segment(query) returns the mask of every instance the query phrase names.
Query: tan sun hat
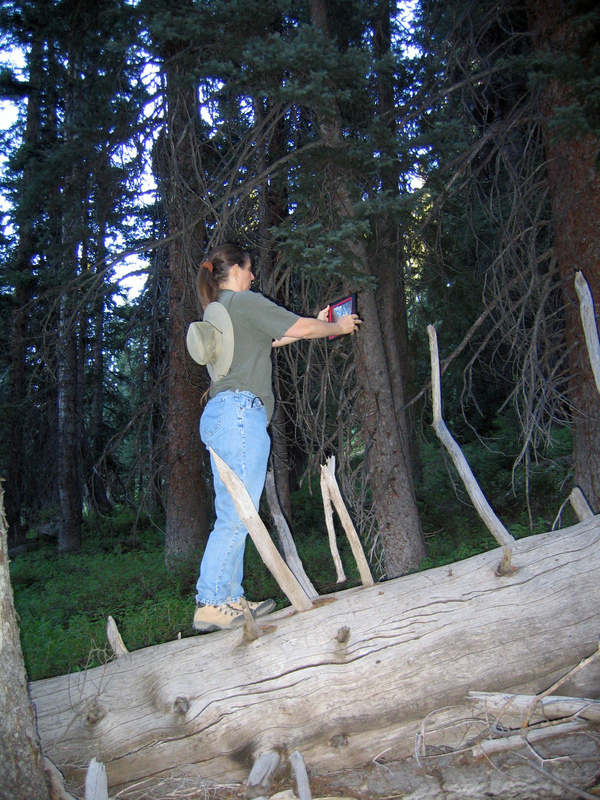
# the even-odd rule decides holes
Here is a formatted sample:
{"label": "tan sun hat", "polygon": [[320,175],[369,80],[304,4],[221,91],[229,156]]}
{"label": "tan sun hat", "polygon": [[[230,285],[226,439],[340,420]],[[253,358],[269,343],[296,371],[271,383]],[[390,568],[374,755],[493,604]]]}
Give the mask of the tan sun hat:
{"label": "tan sun hat", "polygon": [[188,329],[186,340],[188,351],[193,359],[198,363],[207,366],[211,379],[217,381],[228,373],[232,363],[234,348],[234,335],[230,316],[224,306],[218,302],[211,302],[204,311],[203,321],[191,323]]}

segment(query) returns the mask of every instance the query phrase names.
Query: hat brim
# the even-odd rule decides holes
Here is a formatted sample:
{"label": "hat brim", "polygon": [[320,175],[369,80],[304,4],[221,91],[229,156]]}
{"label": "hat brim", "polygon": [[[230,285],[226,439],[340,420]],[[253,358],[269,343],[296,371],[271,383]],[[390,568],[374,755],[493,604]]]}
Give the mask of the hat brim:
{"label": "hat brim", "polygon": [[187,340],[188,350],[193,359],[199,363],[205,363],[212,381],[216,381],[224,377],[229,371],[233,359],[234,347],[234,335],[231,319],[225,307],[220,302],[212,302],[206,307],[203,317],[203,323],[208,323],[220,334],[221,344],[220,351],[214,361],[205,362],[199,359],[200,348],[197,340],[197,330],[193,327],[199,323],[192,323],[188,329]]}

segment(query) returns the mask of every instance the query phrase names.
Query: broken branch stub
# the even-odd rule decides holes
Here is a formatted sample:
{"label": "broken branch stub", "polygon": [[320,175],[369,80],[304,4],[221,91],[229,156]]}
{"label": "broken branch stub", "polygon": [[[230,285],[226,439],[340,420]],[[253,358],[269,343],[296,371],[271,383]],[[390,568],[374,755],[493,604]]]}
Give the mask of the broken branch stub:
{"label": "broken branch stub", "polygon": [[344,503],[335,475],[335,457],[331,456],[321,470],[329,496],[339,516],[352,550],[359,572],[363,586],[372,586],[374,583],[368,562],[365,556],[360,539]]}
{"label": "broken branch stub", "polygon": [[587,500],[583,492],[579,487],[575,487],[570,494],[568,499],[578,519],[581,521],[588,519],[594,516],[594,513]]}
{"label": "broken branch stub", "polygon": [[93,757],[88,767],[85,783],[85,800],[109,800],[107,775],[105,765]]}
{"label": "broken branch stub", "polygon": [[341,583],[346,580],[346,576],[338,549],[333,519],[333,509],[329,490],[326,478],[326,465],[322,465],[321,470],[320,485],[322,494],[326,524],[330,549],[336,570],[337,582]]}
{"label": "broken branch stub", "polygon": [[117,658],[127,654],[129,652],[123,641],[115,621],[113,617],[109,615],[107,621],[107,638],[110,646],[114,654]]}
{"label": "broken branch stub", "polygon": [[575,277],[575,286],[580,302],[580,314],[584,331],[587,349],[594,378],[597,390],[600,394],[600,343],[596,321],[593,298],[588,284],[582,272],[577,270]]}

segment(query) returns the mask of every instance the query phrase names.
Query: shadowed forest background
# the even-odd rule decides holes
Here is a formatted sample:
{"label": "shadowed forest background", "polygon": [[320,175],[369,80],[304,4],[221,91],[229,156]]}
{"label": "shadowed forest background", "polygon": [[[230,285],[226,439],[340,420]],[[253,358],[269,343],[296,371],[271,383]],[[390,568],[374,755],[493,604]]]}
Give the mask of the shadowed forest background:
{"label": "shadowed forest background", "polygon": [[[321,592],[335,587],[318,487],[318,467],[334,453],[340,486],[378,577],[389,578],[470,555],[494,545],[430,428],[428,324],[436,327],[442,356],[444,415],[494,508],[517,537],[572,521],[563,504],[574,484],[581,487],[594,511],[600,511],[600,403],[586,353],[573,280],[581,269],[598,306],[600,295],[600,12],[593,0],[531,0],[415,2],[344,0],[130,0],[28,0],[2,3],[0,21],[4,58],[0,79],[1,97],[19,112],[15,123],[1,135],[3,197],[0,254],[0,464],[12,558],[11,572],[29,678],[37,679],[103,660],[105,617],[114,616],[130,650],[191,633],[193,588],[212,517],[211,471],[197,431],[208,376],[184,350],[187,325],[200,317],[193,277],[207,249],[228,240],[251,251],[261,292],[299,314],[314,316],[328,302],[355,291],[364,325],[357,337],[299,343],[274,354],[277,407],[272,426],[272,462],[279,497],[307,571]],[[249,598],[283,597],[250,545],[245,586]]]}

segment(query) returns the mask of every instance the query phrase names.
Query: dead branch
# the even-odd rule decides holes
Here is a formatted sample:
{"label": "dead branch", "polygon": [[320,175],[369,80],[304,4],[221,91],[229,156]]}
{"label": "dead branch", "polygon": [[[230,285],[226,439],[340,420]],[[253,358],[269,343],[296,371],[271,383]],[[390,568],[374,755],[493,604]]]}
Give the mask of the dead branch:
{"label": "dead branch", "polygon": [[105,765],[93,758],[88,767],[85,783],[85,800],[109,800],[108,789],[108,783]]}
{"label": "dead branch", "polygon": [[129,652],[123,641],[115,621],[113,617],[109,615],[107,621],[107,636],[108,642],[114,654],[117,658],[126,654]]}
{"label": "dead branch", "polygon": [[357,565],[363,586],[372,586],[374,581],[358,535],[345,505],[335,477],[335,457],[331,456],[322,467],[322,477],[327,489],[327,496],[323,496],[326,513],[328,530],[330,534],[330,544],[332,539],[332,513],[327,508],[327,501],[332,501],[339,516],[348,539]]}
{"label": "dead branch", "polygon": [[271,515],[277,531],[280,544],[285,560],[296,578],[309,598],[317,597],[318,593],[306,573],[300,558],[291,532],[280,505],[275,483],[274,472],[270,467],[267,472],[265,487]]}
{"label": "dead branch", "polygon": [[551,686],[546,690],[535,697],[532,702],[525,716],[522,725],[522,729],[528,726],[531,716],[537,704],[542,700],[552,694],[563,684],[581,670],[593,662],[600,654],[600,642],[598,649],[588,657],[581,660],[579,664],[574,667],[570,670]]}
{"label": "dead branch", "polygon": [[[490,532],[494,537],[505,549],[505,559],[509,562],[510,558],[507,552],[515,542],[514,538],[505,527],[492,509],[480,488],[465,457],[460,448],[450,433],[442,418],[441,383],[437,338],[434,327],[430,325],[427,329],[430,343],[432,382],[433,410],[433,426],[436,433],[450,454],[476,510]],[[510,562],[502,568],[504,575],[506,568],[510,569]]]}
{"label": "dead branch", "polygon": [[594,513],[581,489],[579,487],[575,487],[570,494],[568,499],[577,517],[581,521],[593,517]]}
{"label": "dead branch", "polygon": [[580,302],[580,313],[588,352],[597,390],[600,394],[600,344],[592,295],[587,282],[582,272],[577,270],[575,277],[575,286]]}
{"label": "dead branch", "polygon": [[262,559],[277,581],[280,587],[297,611],[306,611],[312,608],[312,602],[277,550],[252,501],[244,484],[232,469],[210,448],[211,454],[214,458],[219,474],[230,494],[239,515],[248,530],[253,541]]}

